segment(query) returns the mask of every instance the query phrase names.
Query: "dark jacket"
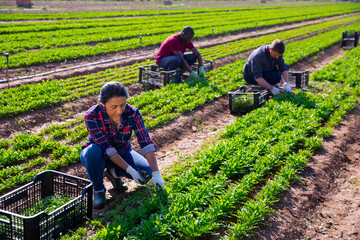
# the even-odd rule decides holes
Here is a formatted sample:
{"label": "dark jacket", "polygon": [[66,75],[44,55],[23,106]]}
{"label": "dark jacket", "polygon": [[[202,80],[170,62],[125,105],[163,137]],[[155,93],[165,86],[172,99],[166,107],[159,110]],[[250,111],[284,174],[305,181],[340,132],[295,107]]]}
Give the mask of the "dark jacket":
{"label": "dark jacket", "polygon": [[278,59],[272,58],[271,59],[270,52],[270,43],[269,45],[265,45],[261,46],[253,51],[248,58],[243,70],[244,75],[248,75],[253,74],[253,75],[255,79],[262,78],[263,76],[263,72],[272,71],[277,71],[282,72],[288,70],[288,68],[285,64],[282,56],[281,55]]}

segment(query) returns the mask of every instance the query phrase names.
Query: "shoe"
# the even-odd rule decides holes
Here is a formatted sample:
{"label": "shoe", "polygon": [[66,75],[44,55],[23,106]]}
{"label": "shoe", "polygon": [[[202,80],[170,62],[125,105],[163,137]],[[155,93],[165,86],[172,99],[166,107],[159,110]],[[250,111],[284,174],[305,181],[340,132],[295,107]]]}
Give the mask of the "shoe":
{"label": "shoe", "polygon": [[114,177],[110,172],[108,168],[107,168],[104,173],[106,177],[110,180],[113,186],[113,187],[117,192],[122,193],[128,190],[127,184],[126,186],[122,181],[121,178],[117,177]]}
{"label": "shoe", "polygon": [[103,208],[104,207],[106,202],[105,191],[101,192],[94,193],[94,197],[93,204],[94,208],[99,209]]}

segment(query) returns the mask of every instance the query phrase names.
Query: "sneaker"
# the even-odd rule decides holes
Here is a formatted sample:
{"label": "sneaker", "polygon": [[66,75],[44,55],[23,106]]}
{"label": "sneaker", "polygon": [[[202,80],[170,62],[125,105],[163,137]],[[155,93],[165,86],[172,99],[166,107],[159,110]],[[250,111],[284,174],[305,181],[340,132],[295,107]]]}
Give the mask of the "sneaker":
{"label": "sneaker", "polygon": [[121,193],[125,192],[128,188],[122,181],[120,177],[114,177],[111,173],[109,169],[107,168],[104,173],[106,177],[110,180],[112,184],[114,189],[118,192]]}
{"label": "sneaker", "polygon": [[100,209],[104,207],[106,202],[105,191],[101,192],[94,193],[93,207],[97,209]]}

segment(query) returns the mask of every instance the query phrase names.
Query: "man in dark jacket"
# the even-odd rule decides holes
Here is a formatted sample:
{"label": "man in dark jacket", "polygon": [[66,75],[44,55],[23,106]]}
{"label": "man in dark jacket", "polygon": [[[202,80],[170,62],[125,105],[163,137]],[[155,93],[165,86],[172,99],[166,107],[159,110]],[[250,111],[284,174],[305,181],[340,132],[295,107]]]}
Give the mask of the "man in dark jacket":
{"label": "man in dark jacket", "polygon": [[289,66],[285,64],[282,56],[285,51],[285,45],[283,41],[276,39],[270,44],[261,46],[252,52],[248,58],[243,71],[244,80],[249,84],[260,84],[262,87],[269,88],[273,95],[277,95],[280,93],[280,89],[274,86],[282,80],[284,85],[284,90],[290,93],[292,92],[290,84],[288,82],[288,74]]}

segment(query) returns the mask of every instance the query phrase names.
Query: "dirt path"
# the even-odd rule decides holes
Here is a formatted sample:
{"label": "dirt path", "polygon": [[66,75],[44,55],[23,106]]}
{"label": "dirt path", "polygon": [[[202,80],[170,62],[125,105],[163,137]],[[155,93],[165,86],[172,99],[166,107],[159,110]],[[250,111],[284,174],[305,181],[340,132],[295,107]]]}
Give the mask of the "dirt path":
{"label": "dirt path", "polygon": [[[54,123],[61,123],[67,120],[82,116],[84,112],[92,105],[96,104],[97,100],[97,96],[90,96],[74,101],[62,104],[58,106],[45,108],[18,115],[0,120],[0,135],[3,139],[10,138],[16,134],[30,131],[34,133],[47,126]],[[311,73],[332,62],[336,58],[340,57],[346,52],[340,48],[340,43],[328,48],[318,54],[316,59],[312,57],[303,60],[296,64],[291,66],[291,71],[308,69]],[[234,56],[227,57],[219,61],[214,64],[215,67],[223,66],[232,62],[239,58],[244,58],[252,51],[246,51],[248,52],[238,54]],[[131,97],[140,94],[142,91],[142,87],[139,83],[128,86],[128,90]]]}
{"label": "dirt path", "polygon": [[[132,50],[124,51],[79,59],[73,60],[69,60],[65,62],[43,64],[38,66],[25,67],[13,69],[9,69],[8,74],[5,70],[0,72],[0,80],[5,81],[7,78],[7,74],[9,79],[29,76],[63,69],[93,63],[111,60],[112,59],[119,59],[125,57],[150,53],[144,56],[130,57],[122,60],[91,66],[86,66],[73,70],[55,73],[43,76],[35,77],[27,79],[10,81],[9,83],[0,83],[0,89],[3,88],[17,86],[26,83],[31,83],[40,82],[44,80],[66,78],[93,73],[111,68],[113,68],[128,65],[147,59],[154,59],[159,46],[151,46]],[[340,17],[333,17],[329,18],[316,20],[276,26],[268,28],[251,29],[242,33],[221,35],[214,38],[203,38],[194,40],[195,46],[199,48],[205,48],[242,39],[255,37],[292,29],[323,22],[335,19]]]}
{"label": "dirt path", "polygon": [[334,131],[330,138],[327,138],[321,150],[316,152],[309,162],[305,171],[302,175],[302,182],[294,184],[289,191],[287,191],[275,208],[279,213],[270,217],[269,228],[264,228],[253,239],[261,240],[264,239],[284,240],[293,239],[311,239],[316,240],[339,239],[355,240],[360,238],[360,201],[359,197],[360,189],[360,151],[360,108],[359,106],[348,114],[345,119]]}
{"label": "dirt path", "polygon": [[[187,114],[181,116],[165,126],[150,131],[150,136],[157,145],[159,149],[156,155],[161,171],[165,170],[170,166],[181,159],[180,155],[186,155],[195,153],[205,143],[211,142],[226,126],[234,122],[237,117],[230,114],[228,108],[228,100],[226,95],[213,102],[207,104]],[[340,57],[344,52],[338,44],[319,54],[318,59],[310,58],[305,60],[297,64],[293,65],[294,70],[302,67],[312,72],[317,68],[324,66],[334,60],[333,52],[336,52],[336,56]],[[108,208],[111,209],[113,203],[116,199],[125,197],[132,192],[136,184],[132,181],[125,180],[130,187],[129,192],[119,195],[115,193],[112,189],[111,183],[105,179],[104,183],[107,189],[107,198],[111,199]],[[87,174],[85,168],[80,164],[78,164],[64,169],[65,172],[87,178]],[[106,209],[101,210],[96,210],[95,213],[101,215]],[[139,150],[137,142],[133,144],[135,150]]]}

